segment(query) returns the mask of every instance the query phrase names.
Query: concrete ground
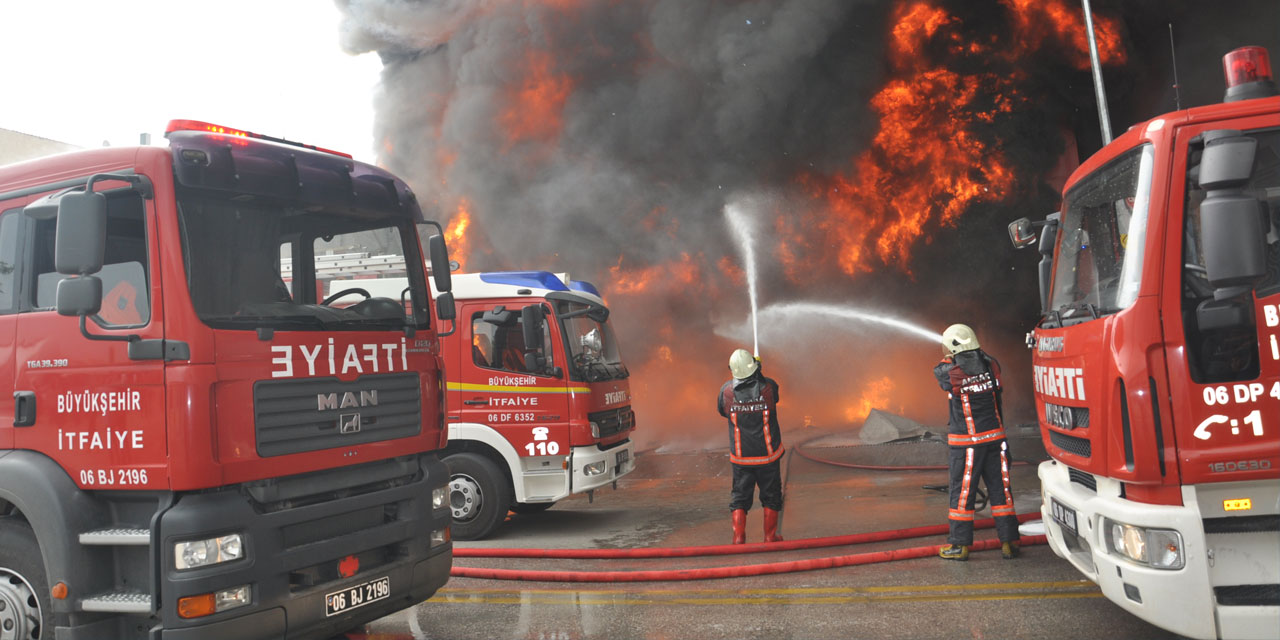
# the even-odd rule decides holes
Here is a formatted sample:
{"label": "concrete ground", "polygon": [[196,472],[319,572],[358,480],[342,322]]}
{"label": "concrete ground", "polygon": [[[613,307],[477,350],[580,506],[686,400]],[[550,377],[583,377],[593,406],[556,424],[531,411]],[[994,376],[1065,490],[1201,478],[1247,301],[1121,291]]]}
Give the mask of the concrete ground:
{"label": "concrete ground", "polygon": [[[727,638],[796,639],[849,638],[1176,638],[1134,617],[1104,599],[1096,587],[1043,545],[1026,548],[1021,558],[1005,562],[997,551],[979,552],[963,563],[931,558],[757,577],[680,582],[590,583],[518,582],[454,578],[433,599],[347,634],[348,640],[494,639],[530,640]],[[493,539],[455,547],[564,548],[672,547],[729,543],[729,465],[724,451],[675,454],[641,453],[636,471],[589,503],[586,497],[573,497],[538,515],[513,515]],[[790,444],[782,534],[789,540],[946,523],[947,495],[920,487],[947,482],[945,471],[866,471],[829,466],[795,455],[796,444],[812,439],[807,431],[787,434]],[[942,537],[744,556],[627,560],[523,560],[456,558],[455,566],[598,571],[714,567],[824,557],[945,543]],[[945,446],[927,442],[904,445],[805,447],[815,457],[861,464],[944,464]],[[1018,513],[1037,511],[1041,501],[1034,465],[1015,466],[1012,479]],[[1034,437],[1011,442],[1015,455],[1044,456]],[[748,514],[748,543],[762,540],[759,507]],[[978,540],[995,536],[991,530],[978,532]],[[841,444],[827,437],[820,444]]]}

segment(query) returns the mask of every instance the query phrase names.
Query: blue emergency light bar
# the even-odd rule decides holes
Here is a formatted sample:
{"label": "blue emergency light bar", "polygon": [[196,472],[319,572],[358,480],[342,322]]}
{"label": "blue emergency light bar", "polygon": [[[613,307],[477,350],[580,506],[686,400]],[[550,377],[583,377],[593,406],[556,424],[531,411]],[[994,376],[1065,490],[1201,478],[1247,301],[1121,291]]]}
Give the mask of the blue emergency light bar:
{"label": "blue emergency light bar", "polygon": [[568,291],[569,289],[555,274],[545,271],[513,271],[511,272],[485,272],[480,274],[480,280],[488,283],[509,285],[526,288],[535,288],[556,291]]}
{"label": "blue emergency light bar", "polygon": [[591,283],[583,281],[571,280],[567,283],[570,289],[580,291],[591,294],[602,299],[602,296],[596,287]]}

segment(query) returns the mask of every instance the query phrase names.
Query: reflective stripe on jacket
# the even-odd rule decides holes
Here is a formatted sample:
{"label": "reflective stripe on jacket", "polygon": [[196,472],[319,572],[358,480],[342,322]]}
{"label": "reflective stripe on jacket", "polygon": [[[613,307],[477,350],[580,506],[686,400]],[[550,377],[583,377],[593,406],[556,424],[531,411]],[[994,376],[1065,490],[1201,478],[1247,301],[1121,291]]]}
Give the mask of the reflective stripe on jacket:
{"label": "reflective stripe on jacket", "polygon": [[730,461],[735,464],[746,465],[761,465],[773,462],[780,458],[784,450],[777,417],[778,386],[775,381],[758,373],[743,380],[730,380],[722,386],[718,400],[718,412],[728,419],[730,452]]}

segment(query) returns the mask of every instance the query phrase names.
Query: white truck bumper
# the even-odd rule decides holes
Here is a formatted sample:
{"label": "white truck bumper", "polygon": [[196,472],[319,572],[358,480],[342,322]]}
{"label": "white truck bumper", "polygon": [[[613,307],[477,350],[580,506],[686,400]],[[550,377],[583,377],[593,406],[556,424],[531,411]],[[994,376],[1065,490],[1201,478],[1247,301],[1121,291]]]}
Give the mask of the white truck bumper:
{"label": "white truck bumper", "polygon": [[635,469],[634,443],[628,439],[623,444],[604,450],[594,445],[571,447],[567,470],[543,471],[527,468],[523,470],[523,502],[533,503],[554,502],[574,494],[590,491],[609,484]]}
{"label": "white truck bumper", "polygon": [[[1217,604],[1214,586],[1276,584],[1280,579],[1280,533],[1206,534],[1195,487],[1183,487],[1183,506],[1151,505],[1120,499],[1120,482],[1095,475],[1096,491],[1072,480],[1067,465],[1051,460],[1040,464],[1039,471],[1043,496],[1042,514],[1050,547],[1100,587],[1106,597],[1129,612],[1157,626],[1191,638],[1272,639],[1280,638],[1276,622],[1280,617],[1280,606],[1224,606]],[[1141,565],[1108,549],[1101,519],[1105,518],[1135,526],[1176,530],[1181,534],[1186,566],[1176,570],[1157,569]],[[1054,502],[1075,514],[1075,534],[1061,521],[1071,519],[1060,507],[1055,518]]]}

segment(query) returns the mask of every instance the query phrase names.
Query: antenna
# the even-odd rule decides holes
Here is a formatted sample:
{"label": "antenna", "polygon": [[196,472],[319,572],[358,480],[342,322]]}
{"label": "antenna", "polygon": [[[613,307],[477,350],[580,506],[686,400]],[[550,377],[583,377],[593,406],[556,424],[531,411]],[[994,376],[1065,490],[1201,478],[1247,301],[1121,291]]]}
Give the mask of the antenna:
{"label": "antenna", "polygon": [[1169,38],[1170,44],[1173,75],[1173,83],[1172,87],[1175,91],[1175,110],[1181,110],[1180,101],[1180,88],[1176,64],[1176,50],[1175,48],[1172,23],[1168,23]]}
{"label": "antenna", "polygon": [[1113,140],[1112,135],[1105,91],[1099,60],[1090,4],[1090,0],[1082,0],[1090,52],[1090,56],[1101,131],[1104,145],[1108,144]]}

